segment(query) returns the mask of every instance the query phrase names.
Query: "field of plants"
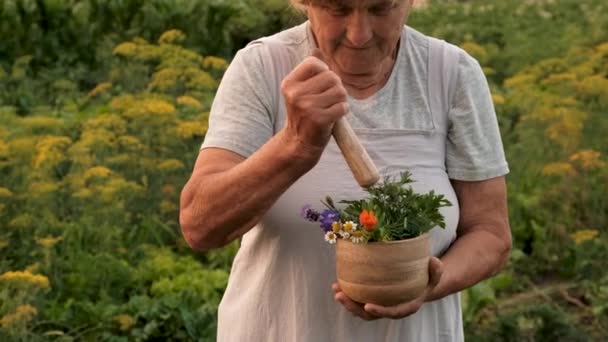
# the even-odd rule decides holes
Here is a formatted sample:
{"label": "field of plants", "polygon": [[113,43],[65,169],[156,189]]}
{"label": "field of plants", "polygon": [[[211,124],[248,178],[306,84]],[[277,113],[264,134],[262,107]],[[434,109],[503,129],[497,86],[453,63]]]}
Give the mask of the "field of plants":
{"label": "field of plants", "polygon": [[[181,236],[178,224],[179,193],[188,177],[207,128],[208,111],[221,76],[236,51],[253,38],[274,32],[303,20],[286,7],[287,0],[0,0],[0,341],[214,341],[217,309],[238,244],[203,254],[192,254]],[[515,243],[510,263],[502,274],[463,292],[465,329],[468,341],[608,341],[608,196],[608,139],[608,3],[604,0],[434,1],[411,15],[410,25],[423,32],[456,43],[479,60],[490,82],[511,172],[508,177],[510,218]]]}

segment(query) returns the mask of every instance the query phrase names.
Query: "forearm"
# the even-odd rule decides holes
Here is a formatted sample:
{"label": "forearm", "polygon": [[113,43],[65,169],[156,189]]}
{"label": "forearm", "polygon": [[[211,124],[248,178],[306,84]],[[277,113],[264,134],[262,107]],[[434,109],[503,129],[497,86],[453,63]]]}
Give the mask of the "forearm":
{"label": "forearm", "polygon": [[254,226],[279,197],[299,178],[315,165],[320,155],[320,150],[316,151],[304,149],[297,143],[286,137],[285,131],[281,131],[251,156],[228,170],[193,178],[197,180],[188,184],[188,193],[183,199],[184,203],[182,211],[182,229],[187,232],[188,243],[195,249],[202,250],[219,247],[241,236]]}
{"label": "forearm", "polygon": [[441,259],[443,266],[443,274],[439,283],[434,289],[427,299],[427,301],[435,300],[460,291],[472,286],[483,280],[493,276],[499,272],[504,266],[508,260],[511,247],[511,243],[504,240],[486,230],[475,230],[459,237]]}

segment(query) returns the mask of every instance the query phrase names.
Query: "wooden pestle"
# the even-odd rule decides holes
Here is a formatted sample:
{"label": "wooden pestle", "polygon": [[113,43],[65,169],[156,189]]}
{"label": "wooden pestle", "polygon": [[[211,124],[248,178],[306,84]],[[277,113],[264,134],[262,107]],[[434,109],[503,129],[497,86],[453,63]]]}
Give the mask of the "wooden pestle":
{"label": "wooden pestle", "polygon": [[[334,138],[342,153],[356,180],[361,187],[368,187],[374,185],[380,178],[379,173],[376,167],[345,117],[341,117],[334,125],[332,133]],[[345,115],[352,115],[350,111]]]}

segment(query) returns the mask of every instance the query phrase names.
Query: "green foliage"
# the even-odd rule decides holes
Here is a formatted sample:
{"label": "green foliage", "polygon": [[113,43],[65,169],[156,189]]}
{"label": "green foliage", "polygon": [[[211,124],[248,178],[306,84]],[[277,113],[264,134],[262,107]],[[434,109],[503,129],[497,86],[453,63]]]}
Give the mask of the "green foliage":
{"label": "green foliage", "polygon": [[390,241],[401,240],[418,236],[437,226],[445,229],[445,220],[438,210],[443,207],[452,205],[443,195],[432,192],[422,194],[415,192],[409,184],[413,182],[410,172],[402,172],[399,181],[387,177],[379,184],[374,185],[365,189],[369,196],[359,200],[345,200],[340,202],[347,205],[342,211],[340,217],[344,216],[344,221],[358,221],[360,213],[364,210],[372,210],[378,218],[377,228],[372,232],[369,241]]}

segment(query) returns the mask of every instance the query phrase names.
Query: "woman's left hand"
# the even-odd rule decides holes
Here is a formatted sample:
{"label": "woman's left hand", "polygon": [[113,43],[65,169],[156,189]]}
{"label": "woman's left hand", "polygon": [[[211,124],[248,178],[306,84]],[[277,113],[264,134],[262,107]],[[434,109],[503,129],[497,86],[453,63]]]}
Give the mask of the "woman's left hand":
{"label": "woman's left hand", "polygon": [[332,287],[335,293],[335,300],[340,303],[349,311],[354,315],[366,320],[373,320],[381,318],[385,318],[398,319],[406,317],[417,312],[427,299],[440,281],[443,271],[443,265],[439,258],[432,257],[429,262],[429,283],[424,293],[419,297],[411,301],[393,306],[388,307],[369,303],[365,304],[354,301],[346,296],[337,283],[334,283]]}

